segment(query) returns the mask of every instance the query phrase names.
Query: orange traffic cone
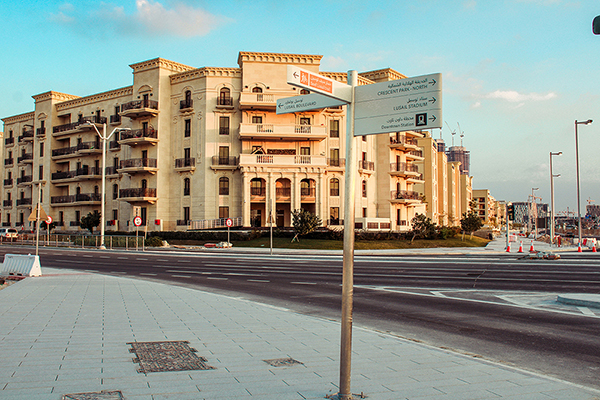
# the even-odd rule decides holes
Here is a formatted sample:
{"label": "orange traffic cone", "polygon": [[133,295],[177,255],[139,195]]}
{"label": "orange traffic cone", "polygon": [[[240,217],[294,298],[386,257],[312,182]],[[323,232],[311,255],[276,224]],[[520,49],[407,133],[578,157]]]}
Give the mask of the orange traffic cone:
{"label": "orange traffic cone", "polygon": [[597,252],[596,245],[595,243],[592,249],[592,252],[596,253]]}
{"label": "orange traffic cone", "polygon": [[578,251],[577,249],[578,252],[582,252],[582,249],[580,241],[578,244]]}
{"label": "orange traffic cone", "polygon": [[507,245],[506,252],[509,252],[509,254],[511,250],[510,243]]}
{"label": "orange traffic cone", "polygon": [[533,242],[533,241],[532,239],[531,245],[529,251],[530,252],[535,252]]}
{"label": "orange traffic cone", "polygon": [[523,245],[521,240],[520,245],[518,251],[518,253],[523,253]]}

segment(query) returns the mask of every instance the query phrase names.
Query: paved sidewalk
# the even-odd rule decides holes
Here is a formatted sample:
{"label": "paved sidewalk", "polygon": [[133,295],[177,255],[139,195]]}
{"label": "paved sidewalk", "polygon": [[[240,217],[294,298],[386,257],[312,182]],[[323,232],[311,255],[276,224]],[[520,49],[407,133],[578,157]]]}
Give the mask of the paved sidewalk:
{"label": "paved sidewalk", "polygon": [[[0,291],[0,399],[108,399],[152,400],[165,399],[286,399],[322,399],[337,392],[340,326],[338,322],[308,316],[235,298],[149,281],[65,270],[43,268],[43,277],[26,279]],[[487,399],[600,399],[600,392],[534,374],[437,349],[376,332],[354,327],[352,388],[355,393],[364,392],[368,399],[450,400]],[[159,342],[186,341],[198,352],[185,355],[185,342],[178,353],[185,363],[214,369],[139,373],[137,368],[181,367],[181,361],[170,363],[155,359],[143,364],[133,362],[132,342]],[[279,360],[271,365],[264,360]]]}

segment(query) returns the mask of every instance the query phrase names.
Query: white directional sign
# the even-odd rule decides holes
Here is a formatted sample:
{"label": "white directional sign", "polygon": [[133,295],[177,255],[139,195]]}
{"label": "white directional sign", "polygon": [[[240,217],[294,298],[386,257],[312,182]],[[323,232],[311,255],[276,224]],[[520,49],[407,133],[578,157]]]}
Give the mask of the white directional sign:
{"label": "white directional sign", "polygon": [[355,136],[384,133],[435,128],[442,128],[442,109],[441,74],[438,73],[360,86],[355,87]]}
{"label": "white directional sign", "polygon": [[292,85],[301,87],[343,101],[350,102],[352,93],[352,86],[341,82],[336,81],[313,72],[298,67],[287,65],[287,83]]}
{"label": "white directional sign", "polygon": [[347,102],[329,97],[320,94],[312,93],[314,94],[303,95],[279,99],[277,101],[277,107],[276,114],[281,114],[305,111],[345,105],[347,104]]}

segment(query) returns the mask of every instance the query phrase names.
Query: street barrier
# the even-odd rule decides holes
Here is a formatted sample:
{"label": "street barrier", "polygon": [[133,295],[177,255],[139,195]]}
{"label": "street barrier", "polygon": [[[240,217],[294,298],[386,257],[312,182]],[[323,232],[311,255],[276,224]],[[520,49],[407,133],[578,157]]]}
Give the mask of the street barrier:
{"label": "street barrier", "polygon": [[14,254],[6,254],[0,275],[5,276],[41,276],[42,274],[39,256]]}

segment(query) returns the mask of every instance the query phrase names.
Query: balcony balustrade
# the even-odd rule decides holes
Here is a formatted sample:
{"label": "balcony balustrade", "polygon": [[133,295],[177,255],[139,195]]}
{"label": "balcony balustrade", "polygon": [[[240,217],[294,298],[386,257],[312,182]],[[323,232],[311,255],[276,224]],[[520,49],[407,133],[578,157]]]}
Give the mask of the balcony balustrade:
{"label": "balcony balustrade", "polygon": [[114,114],[109,117],[110,124],[113,125],[117,125],[121,123],[121,116],[117,114]]}
{"label": "balcony balustrade", "polygon": [[154,173],[158,170],[157,165],[157,160],[150,158],[141,158],[137,159],[132,159],[124,160],[120,161],[120,167],[118,172],[147,172]]}
{"label": "balcony balustrade", "polygon": [[8,137],[4,139],[5,146],[13,145],[14,143],[14,137]]}
{"label": "balcony balustrade", "polygon": [[129,202],[144,201],[153,202],[157,200],[157,195],[156,188],[129,188],[125,189],[119,189],[119,198]]}
{"label": "balcony balustrade", "polygon": [[12,166],[14,163],[14,159],[12,158],[8,158],[4,160],[4,165],[7,166]]}
{"label": "balcony balustrade", "polygon": [[32,175],[25,175],[18,178],[17,179],[17,185],[24,184],[32,182]]}
{"label": "balcony balustrade", "polygon": [[390,174],[393,176],[402,176],[413,179],[422,180],[422,174],[418,172],[418,166],[413,164],[402,162],[390,163]]}
{"label": "balcony balustrade", "polygon": [[13,179],[4,179],[4,186],[12,186],[13,184]]}
{"label": "balcony balustrade", "polygon": [[143,99],[129,102],[121,105],[121,111],[120,115],[123,116],[134,119],[141,117],[152,116],[158,115],[159,111],[158,106],[158,102],[153,100],[147,100]]}
{"label": "balcony balustrade", "polygon": [[301,155],[281,155],[259,154],[240,154],[239,163],[242,166],[254,166],[258,165],[265,166],[282,167],[291,166],[305,166],[309,165],[312,166],[327,167],[327,160],[325,156]]}
{"label": "balcony balustrade", "polygon": [[24,206],[31,205],[32,203],[32,198],[22,198],[16,200],[16,205],[19,206]]}
{"label": "balcony balustrade", "polygon": [[147,128],[149,129],[125,130],[120,132],[119,144],[123,144],[134,145],[142,143],[149,143],[154,144],[158,142],[158,131],[152,128]]}
{"label": "balcony balustrade", "polygon": [[327,138],[327,130],[325,126],[315,125],[288,125],[266,124],[261,124],[241,123],[239,135],[241,139],[260,140],[260,139],[279,140],[277,141],[286,140],[320,141]]}
{"label": "balcony balustrade", "polygon": [[13,204],[12,200],[3,200],[3,207],[12,207],[12,203]]}
{"label": "balcony balustrade", "polygon": [[57,125],[53,127],[53,136],[59,136],[64,134],[68,134],[84,130],[91,129],[88,123],[97,124],[103,124],[107,122],[107,118],[99,116],[92,116],[88,117],[81,117],[78,121],[61,125]]}
{"label": "balcony balustrade", "polygon": [[25,131],[18,137],[18,142],[20,143],[26,141],[30,141],[32,140],[34,136],[34,132],[32,128],[31,130]]}
{"label": "balcony balustrade", "polygon": [[410,149],[416,150],[418,147],[418,143],[416,138],[409,137],[405,135],[398,134],[395,136],[390,137],[390,147],[395,149],[402,150],[412,150]]}
{"label": "balcony balustrade", "polygon": [[328,158],[327,161],[327,165],[330,167],[335,167],[344,168],[345,166],[345,159],[343,158]]}
{"label": "balcony balustrade", "polygon": [[53,180],[59,180],[81,178],[101,178],[101,168],[89,167],[80,168],[75,170],[69,171],[65,171],[52,173],[51,178]]}
{"label": "balcony balustrade", "polygon": [[239,165],[239,161],[238,157],[213,156],[212,161],[211,169],[215,170],[219,169],[223,169],[232,170],[237,169]]}
{"label": "balcony balustrade", "polygon": [[359,160],[358,163],[358,168],[363,170],[370,171],[374,171],[374,162],[363,160]]}
{"label": "balcony balustrade", "polygon": [[60,196],[51,196],[51,204],[64,204],[87,203],[97,203],[101,202],[101,193],[81,193],[80,194]]}
{"label": "balcony balustrade", "polygon": [[233,108],[234,104],[233,98],[232,97],[228,97],[225,96],[217,98],[217,108]]}
{"label": "balcony balustrade", "polygon": [[33,153],[25,153],[18,157],[17,162],[19,164],[26,163],[30,161],[33,161]]}
{"label": "balcony balustrade", "polygon": [[180,111],[182,111],[193,108],[193,100],[191,99],[187,99],[185,100],[181,100],[180,103],[180,108],[179,106]]}
{"label": "balcony balustrade", "polygon": [[396,190],[391,192],[391,201],[399,203],[413,203],[421,201],[421,195],[419,192],[406,190]]}
{"label": "balcony balustrade", "polygon": [[59,157],[79,155],[77,153],[85,154],[96,153],[101,153],[102,149],[102,144],[98,141],[92,141],[88,142],[83,142],[71,147],[61,148],[52,150],[52,157]]}
{"label": "balcony balustrade", "polygon": [[45,127],[41,127],[36,129],[36,135],[40,137],[45,137],[46,135],[46,129]]}
{"label": "balcony balustrade", "polygon": [[178,170],[190,170],[195,169],[195,163],[196,159],[194,158],[180,158],[175,160],[175,169]]}

